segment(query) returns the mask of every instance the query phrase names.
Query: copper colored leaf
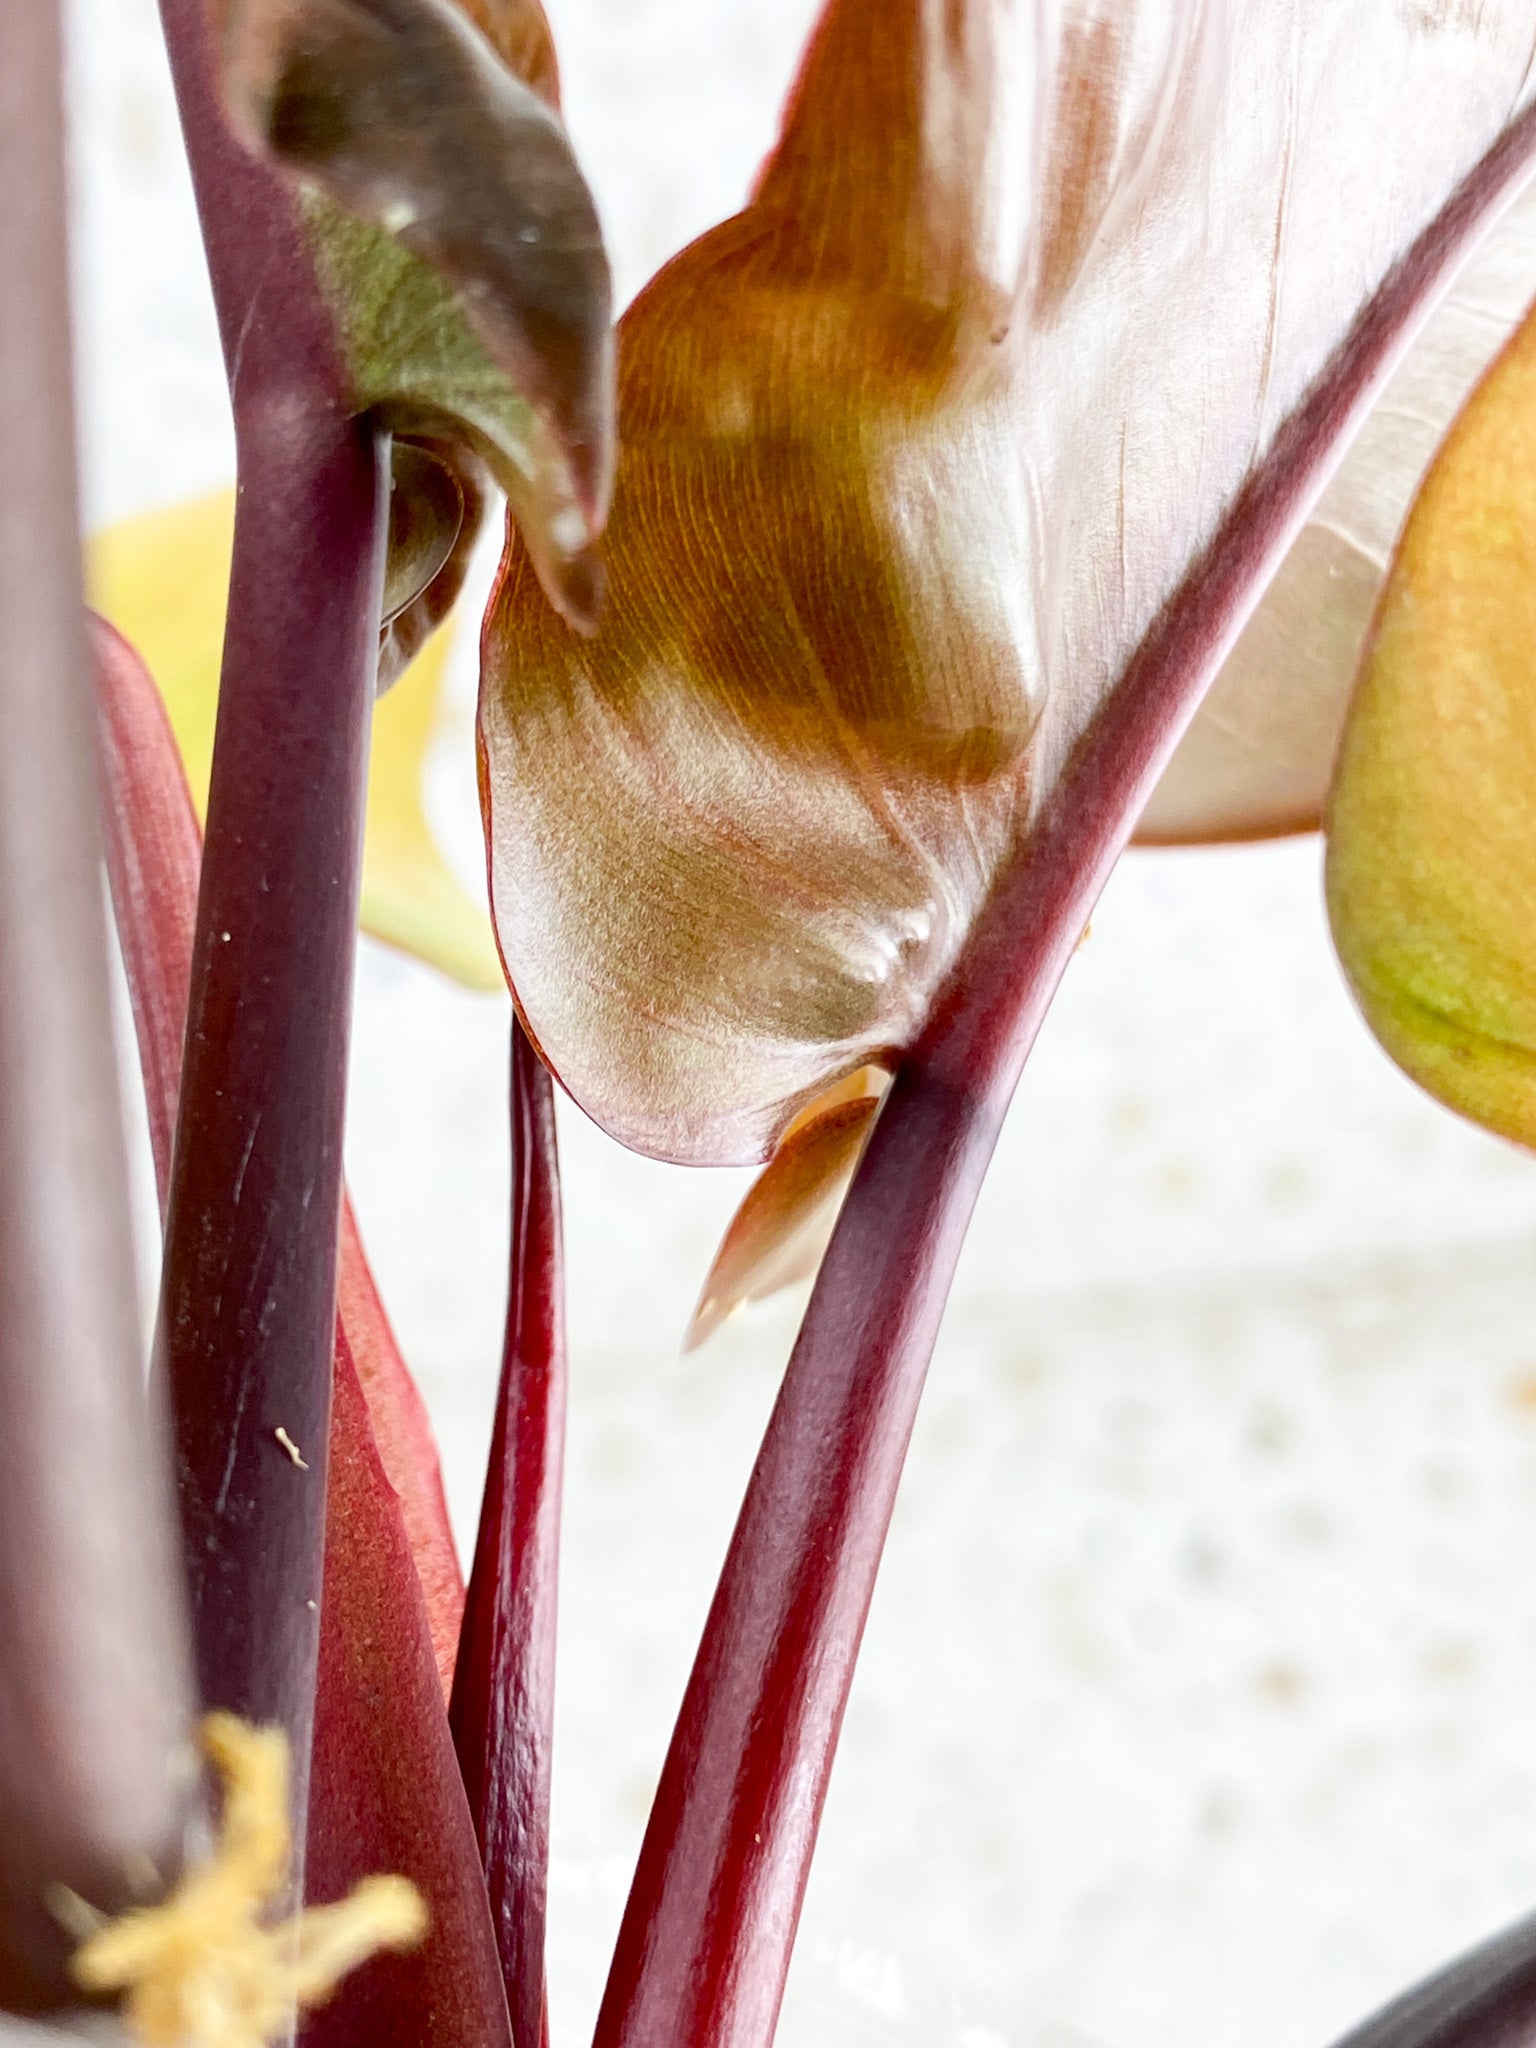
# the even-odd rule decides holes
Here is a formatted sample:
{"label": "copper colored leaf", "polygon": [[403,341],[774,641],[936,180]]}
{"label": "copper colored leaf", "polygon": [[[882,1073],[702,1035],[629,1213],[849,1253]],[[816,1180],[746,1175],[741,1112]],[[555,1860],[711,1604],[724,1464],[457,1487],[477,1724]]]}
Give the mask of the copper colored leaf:
{"label": "copper colored leaf", "polygon": [[1153,844],[1256,837],[1313,829],[1320,821],[1351,692],[1394,545],[1435,449],[1476,382],[1514,330],[1536,286],[1536,188],[1527,188],[1476,250],[1390,380],[1235,646],[1142,815],[1137,837]]}
{"label": "copper colored leaf", "polygon": [[223,10],[226,89],[241,130],[300,184],[320,282],[338,326],[358,405],[374,408],[392,427],[461,441],[488,465],[513,507],[550,599],[571,623],[590,628],[602,594],[595,544],[606,517],[613,461],[611,285],[595,209],[554,106],[553,53],[541,11],[532,5],[457,7],[447,0],[235,0]]}
{"label": "copper colored leaf", "polygon": [[1501,134],[1526,91],[1534,24],[1523,0],[1441,15],[1395,0],[1210,0],[1178,7],[1068,0],[1050,34],[1025,0],[834,0],[822,16],[753,204],[668,265],[620,324],[622,452],[606,549],[611,598],[597,637],[578,643],[541,606],[527,553],[514,537],[487,626],[479,724],[494,914],[519,1007],[539,1047],[583,1107],[626,1143],[673,1159],[726,1162],[764,1157],[798,1112],[836,1079],[913,1041],[990,891],[1140,643],[1379,284]]}
{"label": "copper colored leaf", "polygon": [[1415,504],[1390,575],[1344,736],[1328,817],[1328,903],[1336,945],[1366,1019],[1393,1058],[1443,1102],[1505,1137],[1536,1147],[1536,839],[1531,830],[1536,752],[1536,319],[1528,318],[1453,428]]}

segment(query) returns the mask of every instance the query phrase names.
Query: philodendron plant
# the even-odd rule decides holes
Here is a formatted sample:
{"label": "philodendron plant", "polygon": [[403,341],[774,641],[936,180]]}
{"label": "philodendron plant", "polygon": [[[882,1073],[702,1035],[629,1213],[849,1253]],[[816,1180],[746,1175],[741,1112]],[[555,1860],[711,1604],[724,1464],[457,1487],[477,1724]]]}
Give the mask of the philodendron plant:
{"label": "philodendron plant", "polygon": [[[658,274],[614,329],[598,219],[561,121],[554,44],[537,0],[162,0],[228,371],[239,461],[236,497],[158,515],[93,544],[85,615],[73,490],[56,0],[0,7],[0,377],[11,456],[0,511],[0,1294],[0,2009],[0,2034],[105,2002],[141,2048],[260,2048],[302,2025],[313,2048],[540,2048],[564,1363],[553,1079],[623,1143],[677,1162],[766,1162],[702,1286],[689,1342],[768,1289],[820,1269],[724,1565],[649,1822],[597,2026],[600,2048],[768,2048],[864,1618],[924,1375],[970,1210],[1033,1036],[1120,848],[1326,828],[1332,930],[1367,1021],[1401,1065],[1457,1111],[1535,1146],[1536,422],[1536,0],[826,0],[751,201]],[[468,1588],[451,1539],[429,1425],[383,1312],[340,1181],[343,1086],[358,904],[370,927],[472,984],[512,988],[510,1293],[493,1446]],[[494,936],[432,847],[419,795],[447,619],[495,492],[509,531],[482,638],[479,769]],[[1484,2048],[1536,2038],[1536,1921],[1502,1935],[1366,2025],[1369,2048]],[[164,1213],[161,1313],[146,1396],[134,1315],[98,867],[106,859]]]}

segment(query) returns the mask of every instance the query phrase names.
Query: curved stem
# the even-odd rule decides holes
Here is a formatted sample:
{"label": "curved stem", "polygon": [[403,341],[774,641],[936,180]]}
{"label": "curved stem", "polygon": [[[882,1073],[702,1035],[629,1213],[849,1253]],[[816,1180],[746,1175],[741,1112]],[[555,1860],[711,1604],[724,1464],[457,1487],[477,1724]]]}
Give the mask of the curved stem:
{"label": "curved stem", "polygon": [[350,414],[344,375],[289,193],[229,136],[214,88],[210,31],[202,0],[165,0],[164,17],[225,350],[236,428],[240,493],[165,1245],[160,1343],[176,1421],[177,1464],[199,1674],[207,1701],[286,1728],[294,1749],[295,1821],[305,1810],[321,1582],[345,1079],[360,868],[363,791],[376,661],[388,491],[387,438]]}
{"label": "curved stem", "polygon": [[451,1704],[452,1727],[484,1862],[515,2040],[523,2048],[537,2048],[547,2037],[544,1961],[559,1528],[566,1386],[560,1201],[553,1093],[549,1076],[514,1017],[511,1062],[513,1198],[508,1312],[493,1444]]}
{"label": "curved stem", "polygon": [[758,1457],[679,1716],[636,1871],[597,2028],[599,2048],[763,2048],[772,2038],[847,1693],[922,1386],[966,1228],[1019,1074],[1067,961],[1158,773],[1340,451],[1471,239],[1518,189],[1536,152],[1536,113],[1527,113],[1505,134],[1377,294],[1247,486],[1078,747],[1016,859],[1001,878],[921,1041],[898,1072],[841,1215]]}

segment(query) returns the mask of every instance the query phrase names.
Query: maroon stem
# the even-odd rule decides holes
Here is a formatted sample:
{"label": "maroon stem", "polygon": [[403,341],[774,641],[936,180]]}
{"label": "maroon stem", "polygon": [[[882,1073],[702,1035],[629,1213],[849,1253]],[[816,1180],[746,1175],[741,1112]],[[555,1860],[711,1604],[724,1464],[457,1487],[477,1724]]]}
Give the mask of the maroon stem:
{"label": "maroon stem", "polygon": [[1344,2038],[1337,2048],[1526,2048],[1532,2037],[1532,2013],[1536,2008],[1536,1915],[1506,1929],[1405,1992]]}
{"label": "maroon stem", "polygon": [[61,1999],[70,1940],[48,1908],[49,1887],[64,1884],[110,1910],[152,1881],[145,1859],[169,1875],[180,1843],[190,1696],[163,1435],[146,1404],[113,1044],[75,494],[59,28],[55,0],[12,0],[0,10],[0,214],[0,403],[5,420],[5,488],[0,500],[0,1056],[0,2005]]}
{"label": "maroon stem", "polygon": [[375,674],[388,486],[386,437],[350,415],[345,378],[289,193],[231,140],[216,96],[204,0],[164,0],[163,12],[224,345],[236,424],[239,499],[166,1238],[160,1338],[176,1421],[177,1465],[199,1675],[208,1701],[287,1729],[293,1746],[296,1819],[305,1812],[321,1584],[344,1106],[367,746]]}
{"label": "maroon stem", "polygon": [[986,909],[923,1038],[898,1073],[841,1216],[762,1445],[684,1699],[636,1871],[597,2028],[598,2048],[764,2048],[772,2037],[842,1715],[920,1392],[965,1230],[1022,1066],[1068,959],[1159,772],[1343,446],[1469,240],[1520,185],[1536,147],[1536,113],[1523,115],[1378,292],[1230,512],[1209,549],[1159,619],[1072,759]]}
{"label": "maroon stem", "polygon": [[508,1312],[492,1450],[449,1715],[483,1857],[515,2040],[521,2048],[536,2048],[547,2035],[544,1962],[559,1529],[566,1389],[561,1220],[553,1093],[548,1075],[515,1018],[511,1052],[512,1216]]}

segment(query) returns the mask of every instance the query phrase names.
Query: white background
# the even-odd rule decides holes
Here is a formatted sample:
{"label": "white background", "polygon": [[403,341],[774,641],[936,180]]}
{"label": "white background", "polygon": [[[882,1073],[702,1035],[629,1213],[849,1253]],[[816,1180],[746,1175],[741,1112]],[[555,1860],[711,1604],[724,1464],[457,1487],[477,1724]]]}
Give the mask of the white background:
{"label": "white background", "polygon": [[[834,1782],[783,2039],[1168,2048],[1314,2048],[1412,1976],[1536,1900],[1536,1167],[1427,1104],[1374,1051],[1343,992],[1321,918],[1316,845],[1128,859],[1103,902],[1029,1071],[977,1218],[933,1371]],[[800,1302],[760,1310],[686,1361],[677,1343],[714,1242],[749,1176],[663,1168],[623,1154],[571,1111],[563,1116],[573,1360],[555,1831],[553,2001],[558,2048],[581,2037],[693,1644]],[[471,1540],[498,1351],[505,1251],[505,1002],[467,996],[369,944],[361,956],[348,1165],[375,1267],[439,1426],[460,1539]],[[217,351],[151,0],[76,0],[73,97],[85,502],[95,523],[226,481],[232,464]],[[554,0],[572,127],[597,191],[625,298],[668,253],[741,202],[812,11],[807,0]],[[433,765],[433,814],[471,886],[480,874],[470,735],[473,677],[460,660],[453,720]]]}

